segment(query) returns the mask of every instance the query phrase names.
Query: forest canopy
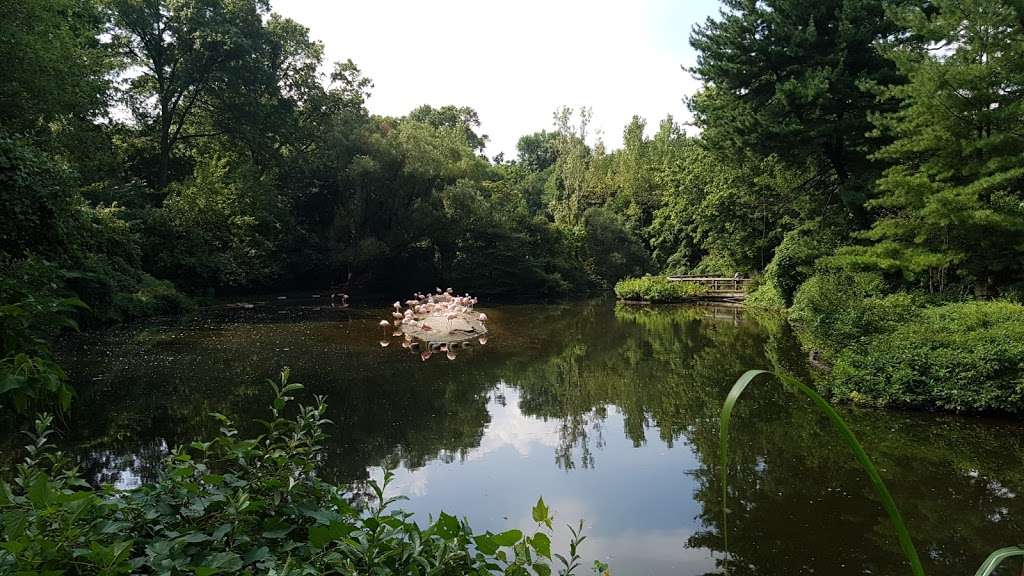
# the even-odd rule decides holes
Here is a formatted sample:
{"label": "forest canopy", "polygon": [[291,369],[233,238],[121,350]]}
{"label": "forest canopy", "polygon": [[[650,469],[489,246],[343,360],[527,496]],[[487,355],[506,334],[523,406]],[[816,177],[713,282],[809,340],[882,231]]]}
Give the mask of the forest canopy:
{"label": "forest canopy", "polygon": [[611,152],[588,134],[591,109],[555,110],[551,130],[522,136],[516,159],[487,159],[477,111],[467,105],[420,106],[401,118],[373,115],[365,107],[374,85],[353,61],[330,63],[302,24],[280,16],[263,0],[184,0],[5,1],[0,119],[4,164],[4,202],[13,218],[2,234],[6,267],[35,255],[83,277],[119,277],[113,286],[89,287],[96,299],[136,289],[147,275],[171,281],[178,289],[193,293],[343,285],[352,291],[460,282],[482,292],[563,295],[610,288],[620,278],[652,272],[763,273],[782,247],[809,237],[822,249],[801,255],[803,271],[826,254],[835,266],[877,270],[904,287],[996,294],[1020,283],[1024,216],[1021,206],[1021,7],[994,0],[920,5],[896,1],[726,1],[720,14],[695,27],[689,37],[699,56],[691,71],[704,85],[688,102],[697,124],[689,137],[671,116],[653,127],[637,116],[623,129],[623,148]]}
{"label": "forest canopy", "polygon": [[276,14],[265,0],[0,0],[0,189],[5,218],[0,233],[1,298],[17,303],[30,294],[81,298],[93,323],[187,310],[190,296],[298,289],[367,295],[448,284],[488,296],[558,297],[608,291],[620,280],[652,273],[743,274],[760,279],[751,303],[786,308],[814,275],[873,274],[888,293],[922,293],[937,302],[975,297],[1019,299],[1024,285],[1024,6],[1010,0],[937,0],[925,4],[893,0],[725,0],[719,13],[689,31],[697,62],[689,70],[703,87],[687,100],[694,122],[634,117],[623,129],[623,147],[612,151],[590,133],[590,108],[554,110],[551,129],[521,136],[515,158],[488,158],[480,115],[464,103],[420,106],[397,118],[368,111],[374,82],[353,61],[329,62],[304,25]]}

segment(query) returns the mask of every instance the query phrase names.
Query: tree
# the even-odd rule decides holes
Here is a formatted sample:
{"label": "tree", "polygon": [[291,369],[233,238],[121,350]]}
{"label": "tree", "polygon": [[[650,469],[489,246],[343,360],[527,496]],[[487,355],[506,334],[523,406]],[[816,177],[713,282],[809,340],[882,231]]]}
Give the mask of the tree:
{"label": "tree", "polygon": [[114,37],[130,64],[141,72],[129,81],[128,104],[138,122],[155,129],[158,151],[155,186],[162,190],[169,183],[172,155],[179,142],[209,134],[186,130],[194,116],[203,108],[211,106],[208,97],[213,90],[238,89],[239,79],[231,76],[232,69],[247,62],[263,40],[263,19],[269,9],[265,0],[112,0]]}
{"label": "tree", "polygon": [[98,40],[103,28],[102,14],[94,3],[72,0],[0,0],[0,88],[0,126],[13,132],[42,129],[48,132],[50,122],[68,117],[89,118],[104,112],[109,85],[107,74],[116,66],[111,54]]}
{"label": "tree", "polygon": [[[192,122],[196,131],[226,135],[232,146],[244,150],[250,162],[260,169],[279,165],[288,150],[310,145],[299,124],[299,115],[303,106],[324,91],[318,69],[322,62],[323,45],[310,39],[308,29],[292,20],[271,13],[262,29],[252,29],[253,36],[246,41],[253,45],[249,57],[224,62],[220,80],[210,83],[202,117],[196,117]],[[336,70],[346,64],[337,63]]]}
{"label": "tree", "polygon": [[583,213],[582,224],[585,235],[585,246],[588,259],[587,265],[602,286],[611,287],[619,280],[629,276],[639,276],[646,272],[649,261],[645,250],[639,239],[625,227],[621,219],[605,208],[592,208]]}
{"label": "tree", "polygon": [[878,118],[879,130],[895,139],[877,155],[893,164],[878,183],[878,195],[868,204],[880,214],[872,229],[863,235],[870,245],[843,249],[838,262],[893,272],[940,292],[951,278],[973,285],[978,295],[990,295],[995,288],[1024,279],[1024,171],[1021,160],[1024,155],[1024,25],[1020,5],[1009,0],[937,0],[926,8],[910,6],[896,12],[898,18],[910,29],[914,41],[889,44],[887,52],[910,83],[888,87],[882,95],[900,105],[898,110]]}
{"label": "tree", "polygon": [[461,131],[465,138],[466,144],[477,153],[482,153],[486,146],[488,139],[488,135],[478,135],[476,131],[480,126],[480,120],[478,114],[473,108],[448,105],[438,108],[434,108],[429,105],[422,105],[408,114],[407,119],[431,125],[435,128],[455,129]]}
{"label": "tree", "polygon": [[717,20],[710,18],[693,30],[690,41],[699,54],[694,72],[706,87],[689,102],[705,140],[711,147],[740,153],[775,154],[802,169],[810,158],[819,174],[819,186],[808,190],[822,195],[822,203],[829,204],[836,188],[847,212],[860,213],[865,191],[877,173],[867,158],[873,146],[866,134],[871,130],[870,115],[887,109],[867,87],[900,83],[900,76],[894,64],[876,50],[874,43],[899,31],[885,13],[885,1],[871,0],[724,0],[725,8]]}
{"label": "tree", "polygon": [[634,234],[639,234],[652,224],[653,215],[661,200],[656,180],[656,168],[651,141],[645,138],[646,121],[638,116],[633,116],[629,124],[625,127],[623,137],[624,147],[615,155],[615,177],[616,197],[614,202],[621,212],[627,225]]}
{"label": "tree", "polygon": [[517,143],[518,162],[531,171],[541,172],[554,165],[558,158],[558,133],[544,130],[520,137]]}
{"label": "tree", "polygon": [[557,159],[556,169],[560,184],[551,203],[551,210],[556,222],[572,226],[578,225],[586,209],[598,205],[588,197],[587,180],[591,162],[591,151],[586,143],[587,131],[592,115],[591,108],[580,108],[578,121],[575,120],[575,111],[568,107],[561,107],[554,115],[557,138]]}

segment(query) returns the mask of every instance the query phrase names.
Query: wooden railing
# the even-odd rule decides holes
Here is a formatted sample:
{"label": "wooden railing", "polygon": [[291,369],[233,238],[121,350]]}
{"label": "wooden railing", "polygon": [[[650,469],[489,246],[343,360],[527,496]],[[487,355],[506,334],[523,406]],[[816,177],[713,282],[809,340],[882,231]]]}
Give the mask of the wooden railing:
{"label": "wooden railing", "polygon": [[746,293],[753,286],[754,280],[747,278],[723,277],[697,276],[670,276],[667,278],[671,281],[696,283],[706,287],[712,293],[730,292],[734,293],[737,292]]}

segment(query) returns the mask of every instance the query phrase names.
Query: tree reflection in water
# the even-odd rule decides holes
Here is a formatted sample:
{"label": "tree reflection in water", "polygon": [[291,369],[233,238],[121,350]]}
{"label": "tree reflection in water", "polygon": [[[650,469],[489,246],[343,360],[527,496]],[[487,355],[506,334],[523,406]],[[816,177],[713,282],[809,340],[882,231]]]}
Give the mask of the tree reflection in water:
{"label": "tree reflection in water", "polygon": [[[152,481],[156,464],[169,447],[212,432],[215,425],[206,415],[216,409],[243,423],[262,417],[269,391],[260,382],[287,364],[309,394],[327,394],[333,427],[325,473],[337,479],[359,483],[384,464],[415,471],[440,464],[490,466],[502,449],[500,418],[515,418],[520,441],[547,452],[581,499],[598,498],[584,482],[607,466],[614,469],[631,453],[671,450],[693,455],[694,466],[681,481],[656,493],[602,492],[600,498],[640,498],[695,503],[694,514],[669,520],[622,516],[639,505],[622,508],[616,521],[627,526],[662,523],[679,547],[709,551],[721,560],[721,506],[717,471],[719,407],[733,381],[748,368],[780,369],[806,381],[811,377],[786,324],[781,319],[728,309],[620,307],[600,301],[581,304],[504,307],[487,311],[493,330],[489,344],[464,351],[457,362],[420,362],[418,358],[381,349],[377,342],[381,310],[267,312],[202,317],[187,325],[148,326],[127,331],[85,335],[65,343],[62,354],[80,389],[63,441],[95,481],[128,483]],[[905,566],[885,516],[858,467],[822,419],[802,400],[774,387],[756,387],[737,408],[730,471],[730,549],[732,574],[902,574]],[[984,419],[846,409],[842,411],[882,472],[907,521],[929,574],[970,574],[991,550],[1024,534],[1024,435],[1020,424]],[[9,464],[19,443],[12,433],[0,456]],[[520,467],[514,471],[526,484],[546,471]],[[614,481],[648,486],[645,470]]]}

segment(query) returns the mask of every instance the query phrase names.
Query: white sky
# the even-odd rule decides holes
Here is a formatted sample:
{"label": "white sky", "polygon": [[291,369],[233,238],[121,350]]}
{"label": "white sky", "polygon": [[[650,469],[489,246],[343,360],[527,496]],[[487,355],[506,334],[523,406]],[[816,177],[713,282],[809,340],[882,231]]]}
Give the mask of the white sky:
{"label": "white sky", "polygon": [[327,63],[351,58],[375,84],[368,106],[372,113],[402,116],[420,104],[472,106],[480,113],[483,133],[490,135],[489,157],[503,151],[508,159],[515,156],[515,143],[521,135],[552,127],[552,112],[561,105],[593,107],[592,134],[599,131],[608,148],[620,147],[623,128],[634,113],[646,117],[650,133],[664,116],[671,113],[681,124],[690,118],[682,100],[699,86],[679,65],[693,65],[695,56],[687,41],[693,24],[717,13],[717,0],[649,0],[641,1],[523,0],[509,3],[463,0],[408,1],[404,0],[274,0],[272,9],[310,28],[312,37],[325,45]]}

